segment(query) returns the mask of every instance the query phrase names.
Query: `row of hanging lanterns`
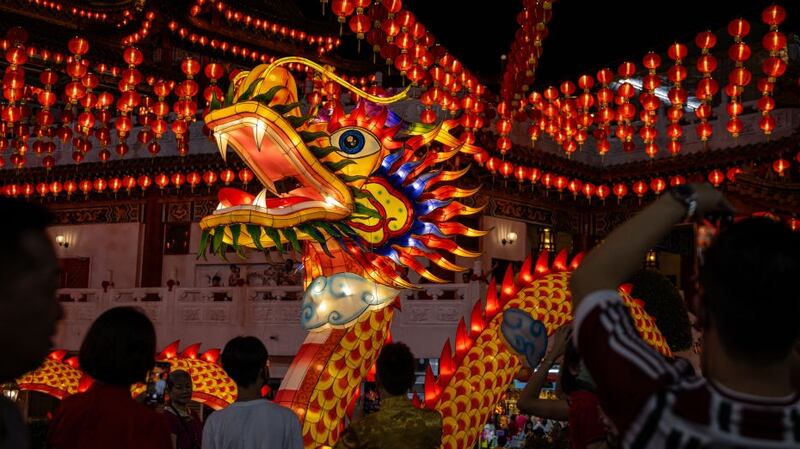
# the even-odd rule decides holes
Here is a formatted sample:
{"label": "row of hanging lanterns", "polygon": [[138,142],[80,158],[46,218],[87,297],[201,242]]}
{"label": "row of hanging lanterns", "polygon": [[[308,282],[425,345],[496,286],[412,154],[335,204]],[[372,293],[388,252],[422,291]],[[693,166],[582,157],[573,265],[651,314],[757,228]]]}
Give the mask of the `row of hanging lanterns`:
{"label": "row of hanging lanterns", "polygon": [[[505,73],[497,110],[497,150],[503,155],[509,150],[512,119],[517,122],[528,122],[528,136],[535,142],[543,133],[550,135],[568,156],[586,142],[591,126],[598,153],[603,156],[610,148],[609,136],[617,136],[626,152],[635,150],[633,139],[638,133],[646,154],[652,158],[661,153],[656,143],[658,135],[655,127],[661,100],[655,93],[662,85],[662,76],[671,83],[667,97],[670,105],[666,110],[667,152],[674,155],[680,153],[683,130],[680,122],[685,112],[689,94],[682,84],[690,71],[683,63],[689,52],[688,46],[677,42],[668,47],[666,53],[672,63],[665,72],[659,73],[664,65],[659,55],[652,51],[643,57],[642,64],[645,71],[640,86],[634,87],[631,80],[638,71],[633,61],[621,62],[616,74],[607,68],[602,69],[593,77],[588,74],[580,75],[577,85],[582,91],[576,96],[576,84],[567,80],[557,87],[551,86],[541,92],[529,90],[537,58],[541,53],[541,39],[546,36],[546,24],[550,9],[537,3],[542,15],[528,14],[536,20],[541,20],[538,26],[523,25],[520,31],[524,45],[515,41]],[[767,137],[775,129],[775,120],[770,114],[776,105],[772,96],[777,79],[786,72],[786,36],[777,29],[787,15],[780,5],[770,5],[762,12],[762,21],[769,26],[769,31],[763,36],[761,46],[770,55],[764,61],[761,68],[765,76],[757,81],[756,86],[761,95],[756,105],[762,116],[757,123]],[[730,22],[727,30],[734,40],[727,53],[734,65],[724,90],[729,99],[727,110],[730,118],[726,127],[731,136],[737,137],[744,127],[739,115],[742,111],[741,94],[752,81],[752,75],[745,65],[752,52],[744,39],[750,32],[750,23],[740,17]],[[712,114],[712,99],[720,92],[719,83],[712,77],[719,65],[712,51],[718,40],[714,33],[706,31],[696,35],[695,44],[699,51],[695,66],[701,77],[694,93],[699,103],[693,110],[698,122],[695,127],[698,138],[704,142],[712,137],[713,128],[708,121]],[[643,123],[637,132],[630,123],[637,119]],[[523,30],[541,30],[534,37],[524,34]],[[519,91],[529,92],[523,97]]]}
{"label": "row of hanging lanterns", "polygon": [[184,185],[192,191],[199,186],[204,185],[210,188],[218,183],[228,186],[237,181],[246,187],[254,178],[252,171],[247,168],[243,168],[237,171],[227,168],[220,171],[213,170],[182,172],[184,171],[164,172],[153,175],[142,174],[137,176],[131,175],[104,177],[43,181],[36,183],[11,183],[0,187],[0,194],[10,197],[30,197],[36,195],[44,198],[48,196],[57,197],[63,194],[68,198],[77,192],[83,193],[87,197],[91,192],[99,193],[109,192],[115,194],[123,190],[130,193],[136,188],[143,192],[152,186],[162,189],[171,188],[181,189]]}
{"label": "row of hanging lanterns", "polygon": [[195,17],[201,14],[207,6],[209,10],[214,10],[227,20],[261,32],[266,33],[286,39],[316,47],[319,56],[341,46],[341,38],[310,33],[261,17],[238,10],[220,0],[195,0],[189,11],[190,16]]}
{"label": "row of hanging lanterns", "polygon": [[[345,23],[359,41],[359,50],[363,39],[372,46],[374,61],[379,57],[387,64],[389,74],[393,69],[412,83],[422,88],[420,99],[424,107],[420,120],[428,125],[438,119],[433,108],[437,106],[453,115],[463,111],[466,123],[461,140],[470,143],[474,143],[474,122],[485,107],[482,97],[486,88],[455,58],[442,46],[436,43],[435,38],[411,11],[403,8],[402,0],[333,0],[330,7],[344,29]],[[323,9],[328,0],[323,0]]]}

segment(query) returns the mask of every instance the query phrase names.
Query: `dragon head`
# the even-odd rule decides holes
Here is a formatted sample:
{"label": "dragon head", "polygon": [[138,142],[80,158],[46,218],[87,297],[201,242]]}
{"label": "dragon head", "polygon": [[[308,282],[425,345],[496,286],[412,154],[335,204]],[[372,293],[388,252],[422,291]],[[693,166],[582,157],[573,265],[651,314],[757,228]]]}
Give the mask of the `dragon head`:
{"label": "dragon head", "polygon": [[203,231],[201,255],[209,245],[213,251],[223,255],[227,245],[260,249],[290,245],[303,254],[307,285],[318,278],[348,271],[379,285],[394,288],[414,287],[404,274],[406,267],[435,282],[445,282],[428,270],[422,258],[452,272],[461,270],[439,251],[470,257],[478,255],[463,249],[448,237],[456,235],[479,236],[484,234],[452,219],[480,211],[455,200],[472,195],[478,189],[463,189],[442,183],[460,178],[468,169],[448,171],[436,166],[462,152],[472,153],[480,149],[458,141],[449,133],[456,121],[445,121],[436,126],[403,123],[386,105],[405,98],[405,92],[389,98],[369,95],[311,61],[301,60],[324,75],[326,80],[336,82],[363,98],[348,113],[338,104],[328,112],[311,105],[304,114],[293,75],[278,65],[297,58],[287,58],[268,66],[262,65],[234,77],[224,103],[204,116],[206,124],[213,134],[224,159],[230,146],[264,187],[257,195],[231,188],[220,189],[218,208],[199,223]]}

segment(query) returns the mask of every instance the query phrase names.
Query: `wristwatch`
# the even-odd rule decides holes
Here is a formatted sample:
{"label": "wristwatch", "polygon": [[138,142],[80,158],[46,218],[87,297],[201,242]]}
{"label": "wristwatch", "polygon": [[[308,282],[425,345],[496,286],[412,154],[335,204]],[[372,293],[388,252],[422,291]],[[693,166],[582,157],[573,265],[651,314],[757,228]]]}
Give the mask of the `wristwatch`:
{"label": "wristwatch", "polygon": [[675,187],[670,190],[670,193],[672,197],[686,207],[686,214],[685,221],[693,217],[697,208],[697,194],[691,186],[686,184],[682,184]]}

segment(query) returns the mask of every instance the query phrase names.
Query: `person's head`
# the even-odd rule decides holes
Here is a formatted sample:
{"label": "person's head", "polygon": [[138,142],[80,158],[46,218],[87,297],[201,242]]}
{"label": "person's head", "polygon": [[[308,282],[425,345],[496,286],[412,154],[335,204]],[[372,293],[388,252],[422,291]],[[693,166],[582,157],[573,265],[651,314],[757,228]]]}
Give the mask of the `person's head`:
{"label": "person's head", "polygon": [[579,385],[577,377],[580,369],[580,361],[576,348],[571,344],[567,344],[560,368],[559,375],[559,385],[562,391],[566,394],[570,394],[581,389]]}
{"label": "person's head", "polygon": [[646,312],[655,319],[656,325],[664,337],[671,351],[675,353],[691,349],[692,343],[692,330],[688,311],[684,302],[677,289],[667,277],[657,271],[649,269],[645,269],[637,272],[628,282],[633,283],[632,296],[643,301]]}
{"label": "person's head", "polygon": [[285,264],[285,270],[287,271],[291,271],[294,269],[295,263],[293,259],[286,259]]}
{"label": "person's head", "polygon": [[191,399],[193,388],[192,380],[190,374],[184,370],[171,371],[167,379],[167,391],[169,395],[171,403],[175,406],[185,407]]}
{"label": "person's head", "polygon": [[253,336],[239,336],[230,340],[225,346],[221,355],[221,363],[223,368],[240,389],[253,386],[260,388],[269,378],[267,363],[269,355],[266,347],[259,339]]}
{"label": "person's head", "polygon": [[221,281],[221,277],[219,275],[215,275],[211,278],[212,284],[212,286],[220,286]]}
{"label": "person's head", "polygon": [[508,441],[506,435],[499,435],[497,439],[497,443],[498,447],[505,447]]}
{"label": "person's head", "polygon": [[389,395],[396,396],[406,394],[413,386],[416,378],[415,373],[415,362],[414,357],[407,345],[398,342],[385,345],[378,358],[376,364],[376,379],[381,388],[386,391]]}
{"label": "person's head", "polygon": [[231,264],[229,268],[232,273],[237,274],[240,272],[240,268],[235,264]]}
{"label": "person's head", "polygon": [[104,383],[121,386],[128,386],[134,383],[145,380],[148,371],[152,369],[155,363],[156,337],[153,325],[149,318],[136,308],[128,307],[117,307],[108,310],[100,315],[91,325],[80,347],[79,360],[81,368],[94,379]]}
{"label": "person's head", "polygon": [[[797,296],[797,284],[800,277],[800,234],[793,232],[784,224],[763,218],[749,218],[733,224],[720,232],[703,256],[703,263],[699,270],[701,292],[698,310],[699,318],[709,332],[718,338],[725,356],[751,364],[767,364],[782,363],[788,359],[793,344],[800,336],[797,320],[800,315],[800,301]],[[704,357],[719,355],[703,350]]]}
{"label": "person's head", "polygon": [[524,430],[526,433],[529,432],[533,430],[533,423],[530,421],[526,421],[525,423]]}
{"label": "person's head", "polygon": [[3,347],[3,361],[0,365],[0,382],[9,381],[37,367],[42,361],[52,346],[51,339],[56,330],[56,323],[62,318],[62,310],[56,299],[59,278],[58,263],[53,246],[45,231],[52,222],[52,216],[47,210],[33,204],[11,199],[0,198],[0,275],[0,343]]}

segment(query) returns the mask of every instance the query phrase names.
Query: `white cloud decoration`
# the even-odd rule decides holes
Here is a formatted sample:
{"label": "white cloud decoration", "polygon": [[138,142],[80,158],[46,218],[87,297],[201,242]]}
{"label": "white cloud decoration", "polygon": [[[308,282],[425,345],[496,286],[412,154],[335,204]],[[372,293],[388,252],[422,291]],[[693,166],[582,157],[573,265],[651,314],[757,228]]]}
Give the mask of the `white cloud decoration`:
{"label": "white cloud decoration", "polygon": [[303,328],[308,331],[319,331],[329,328],[340,328],[347,327],[352,324],[368,309],[376,310],[391,304],[400,291],[368,280],[354,273],[338,273],[328,277],[321,276],[314,279],[305,292],[302,300],[300,321]]}

